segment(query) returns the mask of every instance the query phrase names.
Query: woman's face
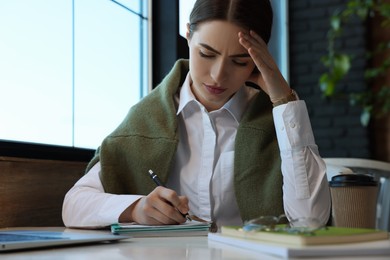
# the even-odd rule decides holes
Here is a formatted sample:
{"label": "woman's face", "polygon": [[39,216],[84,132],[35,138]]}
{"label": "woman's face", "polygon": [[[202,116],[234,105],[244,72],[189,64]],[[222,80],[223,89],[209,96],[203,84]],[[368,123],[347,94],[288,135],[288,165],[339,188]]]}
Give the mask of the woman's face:
{"label": "woman's face", "polygon": [[191,88],[198,101],[202,103],[208,111],[219,109],[230,99],[232,95],[238,91],[250,77],[255,65],[247,51],[238,41],[238,31],[247,32],[244,29],[226,21],[211,21],[199,24],[196,31],[192,35],[190,39],[187,33],[188,42],[190,53],[190,73],[193,81]]}

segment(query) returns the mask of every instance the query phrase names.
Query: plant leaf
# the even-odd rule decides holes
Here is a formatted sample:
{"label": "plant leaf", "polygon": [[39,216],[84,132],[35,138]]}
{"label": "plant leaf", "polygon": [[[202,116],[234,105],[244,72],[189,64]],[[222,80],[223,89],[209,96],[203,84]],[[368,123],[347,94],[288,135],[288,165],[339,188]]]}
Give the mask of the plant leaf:
{"label": "plant leaf", "polygon": [[341,19],[339,16],[333,15],[330,20],[330,24],[332,29],[337,32],[340,31]]}
{"label": "plant leaf", "polygon": [[365,107],[362,112],[360,117],[360,121],[363,126],[367,127],[371,118],[371,111],[370,107]]}
{"label": "plant leaf", "polygon": [[350,69],[351,65],[350,58],[351,57],[345,54],[338,54],[340,55],[336,55],[334,61],[334,68],[333,66],[334,71],[335,79],[338,80],[342,78]]}
{"label": "plant leaf", "polygon": [[321,90],[325,96],[331,96],[334,94],[335,90],[335,83],[329,76],[329,74],[325,73],[323,74],[322,74],[319,81]]}

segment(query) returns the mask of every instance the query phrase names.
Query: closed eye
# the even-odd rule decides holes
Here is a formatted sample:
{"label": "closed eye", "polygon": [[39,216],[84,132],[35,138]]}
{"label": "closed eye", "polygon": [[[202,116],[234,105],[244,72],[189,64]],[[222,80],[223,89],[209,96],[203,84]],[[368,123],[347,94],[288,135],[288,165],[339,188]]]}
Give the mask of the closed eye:
{"label": "closed eye", "polygon": [[247,66],[248,62],[241,61],[235,60],[233,60],[233,63],[239,66],[243,66],[241,67]]}
{"label": "closed eye", "polygon": [[207,58],[212,58],[216,56],[212,54],[210,55],[205,53],[201,51],[199,51],[199,55],[202,57]]}

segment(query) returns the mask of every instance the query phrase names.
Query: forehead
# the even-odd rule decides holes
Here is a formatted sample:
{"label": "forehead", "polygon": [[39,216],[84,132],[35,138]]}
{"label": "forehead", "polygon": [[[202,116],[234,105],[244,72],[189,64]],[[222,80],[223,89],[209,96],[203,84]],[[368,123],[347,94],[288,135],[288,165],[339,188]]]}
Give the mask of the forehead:
{"label": "forehead", "polygon": [[191,41],[198,43],[203,43],[209,45],[217,50],[222,52],[226,51],[233,52],[246,52],[245,48],[238,42],[239,38],[238,37],[238,32],[248,32],[247,30],[232,23],[225,21],[220,21],[210,21],[204,22],[199,25],[197,29],[192,36]]}

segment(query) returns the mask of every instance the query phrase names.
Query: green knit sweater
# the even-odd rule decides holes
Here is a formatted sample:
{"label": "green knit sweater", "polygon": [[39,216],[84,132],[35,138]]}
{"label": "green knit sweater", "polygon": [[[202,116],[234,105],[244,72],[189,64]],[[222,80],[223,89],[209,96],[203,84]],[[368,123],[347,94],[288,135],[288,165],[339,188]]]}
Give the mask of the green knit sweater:
{"label": "green knit sweater", "polygon": [[[176,114],[177,108],[174,98],[184,81],[189,69],[187,60],[177,60],[172,70],[154,90],[137,104],[131,108],[125,119],[110,135],[106,137],[88,166],[87,171],[100,160],[101,166],[100,176],[105,192],[116,194],[148,194],[156,187],[148,173],[148,169],[156,169],[161,180],[166,182],[173,165],[178,142],[178,122]],[[244,113],[237,132],[235,144],[234,173],[234,188],[242,220],[247,220],[263,215],[278,215],[283,212],[282,193],[282,175],[280,169],[281,162],[277,143],[272,114],[272,106],[267,95],[260,91],[249,105]]]}

